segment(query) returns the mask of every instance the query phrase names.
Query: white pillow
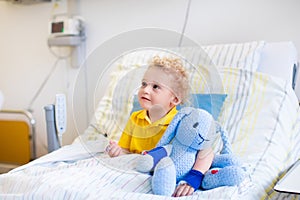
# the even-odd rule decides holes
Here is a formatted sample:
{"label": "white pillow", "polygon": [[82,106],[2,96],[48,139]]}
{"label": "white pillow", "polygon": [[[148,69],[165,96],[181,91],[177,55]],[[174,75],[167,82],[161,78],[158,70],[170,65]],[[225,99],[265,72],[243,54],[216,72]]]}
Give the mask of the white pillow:
{"label": "white pillow", "polygon": [[[150,58],[158,54],[158,51],[154,49],[146,49],[148,50],[132,52],[123,57],[120,57],[110,75],[110,81],[105,94],[101,101],[99,103],[95,112],[94,118],[85,133],[90,138],[98,138],[94,136],[100,133],[107,133],[107,136],[112,139],[118,140],[123,129],[126,124],[128,118],[132,107],[132,102],[127,99],[126,104],[123,96],[120,96],[115,103],[115,107],[112,106],[114,97],[113,97],[117,84],[120,85],[128,86],[131,80],[128,80],[125,85],[119,83],[121,79],[124,81],[126,77],[125,75],[133,68],[138,68],[147,64]],[[208,52],[203,54],[203,50],[198,47],[193,47],[175,48],[169,48],[172,50],[183,53],[188,58],[194,59],[192,63],[204,64],[208,63],[206,53],[212,58],[210,60],[215,63],[215,65],[222,67],[224,65],[228,67],[241,68],[245,68],[248,70],[256,70],[259,62],[261,49],[264,45],[264,41],[255,41],[255,42],[232,44],[223,44],[207,46],[203,47],[203,49]],[[200,92],[205,93],[206,89],[203,83],[203,77],[196,74],[190,80],[196,89],[194,93]],[[216,87],[214,90],[210,90],[209,93],[218,92],[222,92],[222,89]],[[160,51],[159,54],[161,56],[168,55],[168,52]],[[114,114],[113,110],[117,107],[120,114]],[[218,80],[213,79],[212,82],[217,82]]]}
{"label": "white pillow", "polygon": [[[253,42],[237,43],[223,44],[219,44],[197,47],[178,47],[170,48],[169,50],[177,52],[189,61],[194,64],[196,63],[201,64],[209,64],[210,60],[216,67],[228,67],[241,68],[249,70],[256,71],[259,65],[262,51],[265,45],[265,41],[251,41]],[[120,64],[129,66],[136,65],[134,66],[146,65],[150,59],[155,55],[163,56],[168,55],[168,52],[164,52],[159,50],[150,50],[148,49],[144,51],[138,51],[128,54],[122,58]]]}
{"label": "white pillow", "polygon": [[255,71],[257,70],[260,62],[261,53],[263,48],[265,44],[265,41],[254,41],[252,42],[241,43],[223,44],[219,44],[206,46],[202,46],[202,47],[206,52],[211,59],[215,66],[224,66],[228,67],[241,68],[250,70]]}

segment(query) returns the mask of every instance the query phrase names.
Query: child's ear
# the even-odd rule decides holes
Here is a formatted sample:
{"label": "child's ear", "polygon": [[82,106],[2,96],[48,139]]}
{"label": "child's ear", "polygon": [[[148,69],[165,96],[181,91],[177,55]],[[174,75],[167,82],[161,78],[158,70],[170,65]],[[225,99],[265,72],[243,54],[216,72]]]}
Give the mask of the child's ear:
{"label": "child's ear", "polygon": [[181,100],[177,97],[173,97],[172,101],[171,102],[176,106],[181,103]]}

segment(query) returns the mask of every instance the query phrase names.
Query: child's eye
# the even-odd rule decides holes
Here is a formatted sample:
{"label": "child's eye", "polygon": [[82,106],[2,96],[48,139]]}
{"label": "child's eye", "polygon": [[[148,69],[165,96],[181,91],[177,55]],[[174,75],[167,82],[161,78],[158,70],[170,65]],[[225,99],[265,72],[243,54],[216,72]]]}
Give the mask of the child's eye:
{"label": "child's eye", "polygon": [[146,86],[147,88],[147,83],[146,82],[142,82],[141,87],[145,88]]}
{"label": "child's eye", "polygon": [[160,86],[156,84],[155,83],[152,87],[154,88],[152,89],[160,89]]}

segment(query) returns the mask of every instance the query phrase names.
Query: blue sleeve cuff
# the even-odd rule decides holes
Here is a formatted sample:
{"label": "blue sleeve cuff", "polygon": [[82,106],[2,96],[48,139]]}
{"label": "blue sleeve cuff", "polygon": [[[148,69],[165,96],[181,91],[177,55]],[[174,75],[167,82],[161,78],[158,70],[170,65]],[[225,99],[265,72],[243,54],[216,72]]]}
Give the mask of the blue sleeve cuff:
{"label": "blue sleeve cuff", "polygon": [[157,147],[153,149],[152,150],[143,152],[143,154],[147,154],[152,156],[153,157],[154,165],[155,167],[157,163],[163,158],[167,156],[168,156],[167,152],[164,147]]}
{"label": "blue sleeve cuff", "polygon": [[184,176],[183,181],[184,181],[196,190],[200,188],[204,175],[200,171],[194,170],[193,169],[191,170]]}

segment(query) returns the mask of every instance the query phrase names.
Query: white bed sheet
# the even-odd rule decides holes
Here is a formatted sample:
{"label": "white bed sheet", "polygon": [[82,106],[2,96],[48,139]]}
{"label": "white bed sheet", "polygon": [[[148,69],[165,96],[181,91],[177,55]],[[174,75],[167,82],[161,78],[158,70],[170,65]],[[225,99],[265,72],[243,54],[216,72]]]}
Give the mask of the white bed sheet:
{"label": "white bed sheet", "polygon": [[[77,154],[75,159],[62,162],[59,158],[56,162],[52,158],[46,159],[41,162],[14,171],[1,177],[1,181],[5,182],[0,191],[6,191],[6,195],[1,192],[0,197],[21,197],[25,199],[115,199],[167,199],[163,196],[155,196],[151,195],[151,176],[146,174],[139,173],[134,170],[135,162],[138,155],[133,154],[115,158],[111,158],[103,153],[99,155],[94,155],[89,158],[83,156],[80,160]],[[239,191],[239,188],[233,187],[221,187],[213,191],[196,192],[193,198],[204,199],[215,197],[219,199],[228,199],[234,197],[238,197],[240,193],[248,191],[247,190]],[[58,153],[69,155],[74,148],[64,148]],[[217,196],[214,192],[219,191]]]}

